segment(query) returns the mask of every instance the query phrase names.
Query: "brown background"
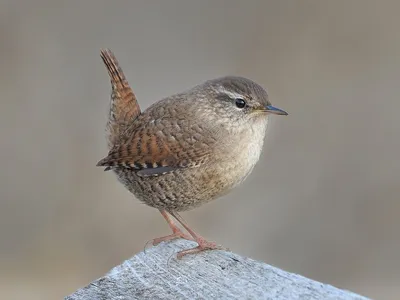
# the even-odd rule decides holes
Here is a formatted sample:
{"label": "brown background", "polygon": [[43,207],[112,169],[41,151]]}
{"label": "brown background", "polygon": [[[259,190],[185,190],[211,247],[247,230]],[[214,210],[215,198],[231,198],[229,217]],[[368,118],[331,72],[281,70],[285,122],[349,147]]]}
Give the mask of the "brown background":
{"label": "brown background", "polygon": [[284,0],[266,1],[93,1],[2,1],[0,5],[0,133],[1,137],[0,202],[0,293],[3,299],[48,299],[61,298],[93,280],[142,249],[147,240],[168,233],[168,227],[157,211],[140,204],[116,181],[114,176],[94,166],[107,152],[104,131],[110,91],[108,76],[99,56],[99,48],[110,47],[115,51],[143,108],[163,97],[182,90],[208,79],[227,74],[247,76],[268,88],[271,102],[291,113],[287,118],[274,117],[270,125],[267,143],[260,162],[248,180],[232,194],[183,215],[199,233],[228,247],[236,252],[309,277],[379,299],[398,299],[400,295],[400,220],[399,216],[400,130],[399,114],[400,70],[400,2],[367,0],[305,1]]}

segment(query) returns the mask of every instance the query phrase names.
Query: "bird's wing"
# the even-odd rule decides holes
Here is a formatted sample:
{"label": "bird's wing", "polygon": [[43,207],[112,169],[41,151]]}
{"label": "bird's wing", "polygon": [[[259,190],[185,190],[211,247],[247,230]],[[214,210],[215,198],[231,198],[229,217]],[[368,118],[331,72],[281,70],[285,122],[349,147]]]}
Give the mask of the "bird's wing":
{"label": "bird's wing", "polygon": [[[114,147],[109,153],[107,157],[98,162],[97,166],[105,166],[107,170],[117,167],[127,168],[137,172],[141,176],[157,176],[172,172],[177,169],[198,167],[202,164],[207,162],[212,154],[213,145],[216,143],[216,139],[201,126],[187,122],[179,125],[173,120],[170,122],[162,120],[163,123],[161,127],[159,120],[154,120],[151,122],[146,122],[146,125],[135,129],[128,139],[123,143]],[[190,132],[190,135],[185,133]]]}

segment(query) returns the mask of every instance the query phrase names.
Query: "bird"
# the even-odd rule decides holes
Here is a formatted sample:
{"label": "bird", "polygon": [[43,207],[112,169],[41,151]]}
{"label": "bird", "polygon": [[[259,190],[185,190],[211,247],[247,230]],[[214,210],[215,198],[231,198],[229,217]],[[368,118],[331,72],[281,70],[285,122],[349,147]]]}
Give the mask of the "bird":
{"label": "bird", "polygon": [[[181,238],[194,241],[199,246],[177,252],[178,260],[189,254],[195,254],[207,250],[223,249],[219,245],[206,239],[192,230],[179,213],[193,209],[225,195],[244,181],[254,168],[261,155],[270,115],[289,115],[286,111],[275,107],[271,104],[266,89],[248,78],[237,76],[224,76],[204,81],[184,91],[164,98],[153,104],[142,112],[135,96],[113,52],[109,49],[101,49],[101,57],[108,71],[111,82],[111,101],[107,126],[108,155],[98,162],[96,166],[105,167],[105,171],[112,170],[120,182],[140,201],[151,207],[159,210],[171,229],[172,234],[151,240],[153,245]],[[186,233],[178,226],[175,221],[181,224]]]}

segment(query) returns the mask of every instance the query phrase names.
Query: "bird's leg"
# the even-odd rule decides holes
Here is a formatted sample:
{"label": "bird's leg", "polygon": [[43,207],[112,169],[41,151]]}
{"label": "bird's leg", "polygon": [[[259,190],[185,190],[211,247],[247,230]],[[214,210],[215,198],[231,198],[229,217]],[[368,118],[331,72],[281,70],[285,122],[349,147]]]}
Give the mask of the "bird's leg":
{"label": "bird's leg", "polygon": [[167,222],[173,233],[169,235],[162,237],[157,238],[152,241],[152,244],[155,246],[164,241],[170,241],[175,239],[182,238],[188,240],[192,240],[194,239],[190,236],[186,234],[174,223],[172,219],[165,210],[160,209],[160,212]]}
{"label": "bird's leg", "polygon": [[192,230],[189,227],[185,221],[178,213],[174,212],[170,212],[170,213],[190,234],[193,238],[198,244],[198,246],[194,248],[186,250],[181,251],[177,253],[177,258],[180,259],[184,256],[188,254],[193,254],[201,252],[206,250],[210,250],[223,249],[222,247],[213,242],[206,241],[203,237],[197,234]]}

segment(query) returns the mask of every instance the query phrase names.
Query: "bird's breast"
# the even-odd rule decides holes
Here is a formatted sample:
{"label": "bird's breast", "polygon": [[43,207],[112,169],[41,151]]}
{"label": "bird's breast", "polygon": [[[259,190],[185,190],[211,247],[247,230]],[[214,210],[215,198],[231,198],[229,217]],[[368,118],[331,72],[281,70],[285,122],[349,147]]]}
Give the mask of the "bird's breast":
{"label": "bird's breast", "polygon": [[229,159],[226,163],[225,175],[230,177],[231,182],[233,183],[233,187],[244,181],[251,172],[258,161],[260,157],[262,150],[268,122],[266,118],[256,122],[246,130],[237,135],[233,140],[231,149]]}

